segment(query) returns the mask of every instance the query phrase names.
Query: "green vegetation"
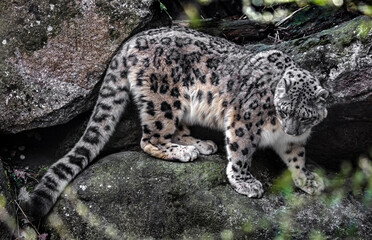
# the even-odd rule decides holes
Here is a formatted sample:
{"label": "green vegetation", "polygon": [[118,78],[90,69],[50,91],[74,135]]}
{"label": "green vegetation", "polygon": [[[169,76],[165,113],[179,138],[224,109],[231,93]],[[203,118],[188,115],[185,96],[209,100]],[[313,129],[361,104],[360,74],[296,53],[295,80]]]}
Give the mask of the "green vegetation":
{"label": "green vegetation", "polygon": [[[340,167],[340,171],[336,174],[327,178],[321,170],[315,171],[324,178],[327,185],[325,192],[315,198],[322,200],[320,202],[329,208],[333,208],[352,195],[363,203],[365,207],[371,207],[372,203],[372,163],[371,161],[372,155],[370,152],[369,156],[364,156],[359,159],[358,166],[356,169],[350,162],[343,162]],[[290,173],[287,171],[276,179],[271,189],[276,194],[282,194],[286,201],[286,206],[281,213],[281,216],[279,220],[279,231],[277,237],[274,239],[291,239],[291,235],[296,234],[296,220],[291,217],[296,211],[300,210],[302,206],[308,202],[304,200],[309,197],[305,195],[299,195],[294,193],[294,187],[291,178]],[[353,238],[358,236],[358,227],[352,220],[348,224],[338,230],[337,237],[346,238]],[[327,239],[331,237],[319,230],[314,229],[308,236],[310,240],[318,240]],[[252,226],[248,223],[244,223],[241,228],[246,232],[250,232],[254,230]]]}
{"label": "green vegetation", "polygon": [[168,16],[171,21],[172,19],[172,18],[170,14],[169,15],[168,10],[166,6],[159,0],[160,7],[161,11],[166,13]]}
{"label": "green vegetation", "polygon": [[[339,8],[344,6],[349,10],[347,11],[355,12],[359,11],[368,16],[372,16],[372,5],[367,5],[364,1],[342,0],[243,0],[243,12],[249,19],[260,22],[270,22],[279,23],[289,17],[298,12],[311,5],[315,5],[327,8]],[[293,5],[287,8],[288,4],[293,4],[297,5],[297,8],[293,8]],[[284,5],[284,7],[277,7],[281,5]]]}
{"label": "green vegetation", "polygon": [[[372,6],[369,1],[355,0],[242,0],[243,6],[243,13],[250,19],[254,21],[268,23],[280,23],[291,17],[298,12],[303,10],[313,5],[320,6],[328,9],[332,8],[335,9],[344,7],[351,12],[359,12],[368,16],[372,16]],[[200,20],[202,19],[195,4],[189,3],[184,6],[184,12],[188,18],[192,27],[197,27],[201,25]],[[161,10],[165,12],[172,21],[172,18],[168,12],[166,5],[159,0]],[[212,0],[197,0],[198,4],[205,5],[211,4]],[[303,22],[296,22],[299,25]],[[306,18],[301,20],[306,21]]]}

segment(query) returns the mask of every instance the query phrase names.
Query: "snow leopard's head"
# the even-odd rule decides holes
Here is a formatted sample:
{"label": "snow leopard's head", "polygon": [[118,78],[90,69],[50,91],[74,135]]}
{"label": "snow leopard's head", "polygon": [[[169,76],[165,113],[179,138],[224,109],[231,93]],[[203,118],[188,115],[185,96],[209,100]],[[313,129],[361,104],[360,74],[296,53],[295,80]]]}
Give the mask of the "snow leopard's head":
{"label": "snow leopard's head", "polygon": [[327,116],[326,103],[326,99],[329,93],[320,84],[318,80],[307,71],[294,66],[286,69],[285,73],[278,83],[275,90],[274,103],[276,109],[277,117],[281,124],[284,132],[288,134],[297,136],[303,134],[322,121]]}

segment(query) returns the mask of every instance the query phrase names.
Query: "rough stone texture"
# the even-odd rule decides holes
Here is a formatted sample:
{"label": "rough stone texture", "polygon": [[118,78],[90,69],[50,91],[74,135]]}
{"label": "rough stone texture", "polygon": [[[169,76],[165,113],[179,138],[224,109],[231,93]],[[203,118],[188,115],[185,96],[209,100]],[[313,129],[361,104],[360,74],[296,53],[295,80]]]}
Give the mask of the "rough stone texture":
{"label": "rough stone texture", "polygon": [[16,229],[16,222],[15,218],[14,203],[10,203],[12,202],[12,198],[9,192],[9,182],[4,170],[2,161],[0,158],[0,239],[12,239],[12,237]]}
{"label": "rough stone texture", "polygon": [[[312,197],[297,192],[293,195],[292,201],[288,201],[288,196],[275,193],[267,193],[261,200],[249,199],[234,192],[227,183],[225,177],[225,156],[204,157],[193,163],[184,164],[167,162],[154,159],[142,153],[129,152],[116,154],[96,162],[85,172],[80,175],[70,186],[78,192],[72,195],[64,194],[47,220],[46,230],[51,233],[51,239],[70,239],[74,237],[79,239],[164,238],[207,239],[211,237],[227,239],[232,236],[237,239],[271,239],[280,234],[290,234],[295,239],[305,239],[310,236],[317,236],[318,230],[332,239],[359,238],[369,240],[372,236],[371,209],[362,204],[359,200],[351,195],[340,199],[337,191],[332,193],[337,200],[327,201],[332,196]],[[331,91],[329,117],[314,130],[314,134],[307,147],[307,157],[328,168],[338,169],[341,161],[354,159],[372,145],[371,70],[371,18],[360,17],[334,28],[291,41],[283,42],[275,46],[261,45],[246,46],[256,51],[272,48],[278,48],[290,54],[300,65],[319,77],[325,86]],[[138,144],[140,132],[135,111],[129,108],[116,134],[108,145],[108,152]],[[56,119],[50,121],[48,117],[67,112],[64,116],[73,117],[78,110],[70,110],[80,105],[89,108],[93,102],[89,100],[90,93],[79,97],[61,110],[52,110],[50,115],[38,116],[29,126],[45,126],[57,123]],[[19,91],[21,85],[27,91],[36,85],[45,95],[45,104],[60,106],[47,97],[52,97],[56,94],[51,90],[47,90],[49,82],[32,81],[22,82],[22,76],[14,77],[12,81],[3,81],[5,75],[0,75],[1,84],[10,84],[8,89]],[[59,35],[47,36],[48,41],[37,49],[32,49],[35,43],[26,44],[18,50],[25,53],[11,57],[6,62],[15,66],[34,56],[50,56],[47,52],[34,53],[46,49],[51,40],[57,39]],[[255,174],[265,185],[265,190],[270,189],[275,168],[282,169],[271,162],[262,163],[260,167],[256,160],[253,164]],[[0,102],[8,102],[8,108],[0,118],[1,127],[5,116],[11,118],[13,113],[8,113],[11,105],[13,110],[24,106],[11,103],[18,98],[1,99],[8,96],[0,92]],[[72,137],[62,146],[61,155],[75,143],[84,129],[80,126]],[[102,11],[98,15],[116,10],[109,3],[96,1],[96,8],[102,7]],[[96,82],[81,81],[67,86],[91,87],[96,86]],[[56,64],[56,73],[50,72],[51,79],[60,79],[55,74],[69,68],[64,66],[59,69]],[[33,71],[14,71],[11,73],[40,74],[44,72],[37,69]],[[276,158],[270,155],[266,155],[253,158],[260,161]],[[14,132],[24,129],[26,125],[14,125]],[[13,122],[24,119],[21,115],[14,115]],[[71,17],[77,21],[82,19],[80,13]],[[0,53],[11,50],[0,45]],[[58,82],[58,87],[62,87],[70,82]],[[108,33],[111,42],[119,41]],[[11,3],[0,3],[2,13],[5,5]],[[109,57],[102,62],[103,69]],[[210,138],[210,134],[200,134],[204,137]],[[0,29],[1,33],[12,28]],[[34,7],[30,7],[30,12],[36,11]],[[103,70],[97,70],[98,77]],[[305,204],[300,209],[299,202]],[[16,56],[22,56],[21,62]],[[61,118],[60,122],[68,121]],[[350,188],[343,191],[351,192]],[[99,23],[96,28],[102,27]]]}
{"label": "rough stone texture", "polygon": [[78,177],[62,195],[46,221],[46,231],[50,233],[51,239],[211,239],[272,239],[276,236],[290,236],[294,239],[307,239],[311,235],[321,234],[332,239],[344,239],[349,236],[355,239],[370,239],[372,235],[372,211],[353,196],[332,200],[328,199],[335,194],[312,197],[300,192],[282,195],[271,191],[276,188],[270,184],[277,175],[268,165],[256,167],[255,172],[259,179],[265,183],[266,195],[261,199],[250,199],[235,192],[227,183],[225,176],[226,157],[216,155],[202,158],[192,163],[167,162],[153,158],[141,152],[124,152],[111,155],[99,160]]}
{"label": "rough stone texture", "polygon": [[[132,102],[127,105],[126,111],[121,120],[116,128],[114,133],[111,137],[109,141],[106,145],[102,152],[105,155],[116,152],[130,149],[131,150],[139,150],[140,148],[139,144],[142,136],[142,132],[141,127],[139,123],[140,122],[137,109],[134,103]],[[52,159],[57,159],[61,157],[67,153],[76,143],[80,138],[85,129],[90,116],[86,115],[83,119],[83,123],[78,122],[75,124],[67,124],[65,128],[64,128],[67,133],[65,137],[56,144],[58,149]]]}
{"label": "rough stone texture", "polygon": [[129,36],[134,29],[145,22],[150,20],[152,15],[150,8],[153,0],[138,0],[88,1],[84,0],[76,1],[69,0],[57,1],[32,0],[34,1],[1,1],[0,8],[0,109],[2,113],[0,117],[0,132],[14,133],[33,128],[51,126],[67,122],[79,114],[91,108],[94,103],[94,90],[102,75],[108,62],[122,41]]}
{"label": "rough stone texture", "polygon": [[[309,36],[273,45],[247,45],[248,50],[259,51],[276,48],[288,53],[302,67],[309,70],[320,79],[322,83],[331,93],[328,99],[329,103],[329,114],[325,121],[314,128],[312,136],[307,146],[307,156],[322,166],[337,171],[342,161],[355,161],[361,154],[366,152],[372,145],[372,107],[372,56],[371,52],[372,46],[372,20],[367,17],[359,17],[335,27]],[[139,144],[141,131],[135,107],[130,106],[124,114],[123,118],[110,142],[107,144],[106,151],[110,153],[123,149],[131,149]],[[195,136],[204,139],[212,139],[219,144],[219,150],[224,149],[223,135],[196,127],[191,129]],[[74,137],[65,146],[63,153],[67,152],[81,135],[84,128],[79,131],[73,130]]]}
{"label": "rough stone texture", "polygon": [[[249,50],[258,51],[276,48],[286,52],[302,67],[310,71],[319,78],[323,85],[330,91],[328,112],[328,116],[325,121],[313,129],[313,134],[307,146],[307,156],[316,162],[329,169],[338,170],[340,165],[344,161],[355,161],[361,154],[366,152],[372,145],[372,97],[372,19],[364,16],[356,18],[333,28],[322,31],[306,37],[280,43],[276,45],[245,45]],[[106,149],[110,149],[114,144],[116,149],[128,149],[133,143],[128,142],[128,133],[132,133],[135,137],[135,144],[139,143],[140,128],[136,123],[135,111],[130,110],[124,114],[124,120]],[[192,128],[193,134],[202,139],[212,139],[218,143],[220,149],[224,148],[223,136],[207,130],[198,128]],[[126,125],[134,126],[131,130],[127,131]],[[119,141],[122,135],[126,141]]]}
{"label": "rough stone texture", "polygon": [[343,160],[351,161],[357,158],[359,154],[366,152],[368,148],[372,146],[372,110],[371,106],[372,102],[372,19],[364,16],[356,18],[333,28],[305,37],[280,43],[276,45],[247,45],[248,49],[256,51],[275,48],[283,51],[290,55],[299,65],[318,77],[322,83],[331,93],[328,99],[329,103],[329,114],[325,121],[315,128],[313,136],[307,146],[309,155],[326,166],[336,169]]}
{"label": "rough stone texture", "polygon": [[[351,11],[344,5],[339,8],[325,8],[324,6],[310,5],[297,12],[285,21],[280,23],[276,30],[277,37],[281,40],[286,41],[296,39],[315,34],[325,29],[329,29],[352,19],[362,14],[357,11]],[[298,6],[294,5],[296,7],[288,10],[293,11],[298,10]]]}
{"label": "rough stone texture", "polygon": [[320,78],[324,85],[331,93],[329,99],[329,114],[325,122],[314,129],[315,133],[308,145],[308,148],[320,162],[327,162],[327,166],[338,166],[344,160],[351,161],[357,158],[359,154],[367,151],[372,145],[372,52],[372,19],[368,17],[360,17],[331,29],[320,32],[305,39],[299,39],[282,44],[280,47],[286,50],[303,67],[315,74]]}
{"label": "rough stone texture", "polygon": [[248,50],[258,51],[275,48],[283,51],[290,55],[300,66],[307,69],[317,76],[326,87],[331,91],[332,95],[328,100],[333,104],[349,102],[356,102],[368,100],[372,94],[371,75],[372,57],[371,53],[372,45],[372,19],[365,16],[361,16],[337,26],[306,37],[280,43],[276,45],[266,45],[262,44],[254,45],[246,45]]}

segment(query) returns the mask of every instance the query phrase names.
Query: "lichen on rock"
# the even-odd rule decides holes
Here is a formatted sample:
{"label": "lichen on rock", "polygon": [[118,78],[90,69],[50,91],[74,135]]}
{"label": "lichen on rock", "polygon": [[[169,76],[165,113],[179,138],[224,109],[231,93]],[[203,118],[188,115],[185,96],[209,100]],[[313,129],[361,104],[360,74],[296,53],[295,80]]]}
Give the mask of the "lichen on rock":
{"label": "lichen on rock", "polygon": [[[263,199],[251,199],[237,193],[230,187],[225,176],[226,157],[217,155],[199,158],[197,162],[187,163],[169,162],[153,158],[144,153],[136,152],[123,152],[108,156],[98,161],[75,179],[68,189],[62,195],[46,221],[46,229],[52,239],[80,238],[101,239],[198,239],[207,236],[217,239],[226,234],[232,235],[234,239],[272,239],[278,236],[291,236],[295,239],[305,239],[318,230],[326,237],[341,239],[348,236],[365,238],[372,237],[369,228],[372,223],[369,216],[372,212],[353,196],[338,199],[326,194],[322,196],[310,196],[300,192],[283,193],[273,191],[273,187],[267,187]],[[271,173],[269,178],[261,174],[265,171],[259,171],[254,174],[262,181],[276,183],[277,173]],[[352,232],[347,232],[352,228]]]}
{"label": "lichen on rock", "polygon": [[[38,0],[19,5],[15,2],[1,2],[0,7],[0,34],[0,40],[4,42],[0,46],[0,109],[3,113],[0,119],[0,132],[15,133],[33,128],[51,126],[67,122],[80,113],[92,108],[95,96],[93,91],[97,88],[108,62],[123,40],[128,37],[135,28],[151,19],[152,14],[150,10],[153,1],[124,0],[112,1],[66,1],[50,4],[45,1]],[[105,11],[106,7],[116,11]]]}

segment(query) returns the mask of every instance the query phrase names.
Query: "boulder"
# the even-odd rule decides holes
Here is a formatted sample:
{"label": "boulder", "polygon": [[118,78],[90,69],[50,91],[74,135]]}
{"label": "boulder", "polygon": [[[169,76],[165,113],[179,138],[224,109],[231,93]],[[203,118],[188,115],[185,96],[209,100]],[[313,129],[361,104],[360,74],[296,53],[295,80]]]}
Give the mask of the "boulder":
{"label": "boulder", "polygon": [[[283,165],[270,161],[275,156],[268,154],[254,156],[261,164],[253,163],[254,173],[265,185],[266,195],[261,199],[249,199],[234,192],[225,179],[225,156],[202,157],[195,162],[182,164],[154,159],[141,152],[125,152],[108,156],[94,163],[69,185],[46,220],[43,232],[48,232],[51,239],[121,239],[125,238],[182,239],[269,239],[290,236],[294,239],[349,238],[371,239],[372,226],[370,206],[363,203],[372,200],[360,194],[350,195],[352,188],[340,177],[341,184],[320,197],[312,197],[293,190],[288,175],[281,176]],[[142,22],[146,22],[151,16],[149,9],[151,1],[85,1],[77,2],[63,1],[57,4],[48,4],[35,0],[18,6],[18,1],[0,3],[0,32],[2,37],[0,47],[0,109],[3,113],[0,119],[0,132],[13,133],[37,127],[44,127],[64,123],[92,107],[101,76],[108,62],[121,42]],[[338,169],[342,160],[352,161],[372,145],[371,72],[371,18],[359,17],[333,28],[292,40],[284,41],[274,45],[255,44],[246,46],[248,50],[257,51],[275,48],[287,53],[301,66],[316,75],[331,93],[329,99],[329,117],[315,129],[311,140],[307,145],[307,157],[329,169]],[[130,107],[107,148],[107,152],[139,146],[140,126],[135,109]],[[81,124],[68,129],[73,133],[63,142],[48,140],[52,144],[60,144],[58,156],[62,155],[76,142],[84,128]],[[211,134],[192,129],[202,138],[210,138]],[[223,136],[217,134],[214,140],[218,139],[220,150],[223,143]],[[128,18],[128,25],[121,24],[120,18]],[[59,132],[65,132],[65,128],[59,128]],[[46,149],[58,149],[49,145]],[[46,128],[45,135],[51,135]]]}
{"label": "boulder", "polygon": [[138,27],[150,21],[153,15],[151,8],[154,0],[74,1],[65,0],[57,1],[32,0],[21,3],[17,1],[1,1],[0,7],[0,109],[2,113],[0,117],[0,133],[15,133],[29,129],[52,126],[68,122],[79,114],[92,108],[100,80],[107,64],[121,43]]}
{"label": "boulder", "polygon": [[308,149],[314,159],[325,164],[326,167],[337,169],[342,161],[355,161],[359,155],[367,151],[372,145],[372,73],[372,57],[371,53],[372,45],[372,21],[371,17],[361,16],[332,28],[302,39],[298,39],[284,43],[279,46],[294,58],[302,67],[307,69],[317,76],[330,92],[329,103],[329,114],[326,120],[314,129],[314,133],[308,145]]}
{"label": "boulder", "polygon": [[62,194],[59,200],[46,219],[44,231],[48,232],[50,239],[215,239],[270,239],[290,236],[294,239],[307,239],[316,236],[335,239],[353,238],[369,240],[372,236],[372,210],[364,205],[361,200],[352,196],[345,198],[341,188],[337,190],[338,195],[334,192],[320,196],[310,196],[300,192],[292,191],[290,175],[277,175],[283,170],[268,171],[270,164],[255,164],[255,174],[265,185],[266,193],[262,199],[250,199],[235,192],[227,182],[225,175],[226,160],[224,156],[215,155],[201,158],[194,162],[187,163],[169,162],[153,158],[143,152],[123,152],[111,155],[97,161],[75,179]]}
{"label": "boulder", "polygon": [[[371,19],[367,17],[358,17],[335,27],[298,39],[280,42],[276,45],[266,45],[262,44],[246,45],[247,49],[254,51],[276,48],[283,50],[293,57],[300,66],[309,70],[321,80],[323,84],[331,93],[329,99],[329,115],[327,119],[314,129],[312,136],[307,146],[307,157],[329,169],[338,170],[340,163],[344,161],[354,161],[372,145],[372,141],[370,137],[372,130],[371,118],[372,114],[371,101],[371,57],[370,53],[371,43]],[[65,125],[52,128],[34,130],[41,140],[36,142],[34,138],[30,138],[30,133],[14,135],[14,140],[8,147],[27,140],[24,144],[28,150],[27,159],[33,161],[39,159],[41,153],[44,164],[50,164],[70,150],[79,138],[84,130],[89,114],[84,115]],[[139,149],[139,143],[141,135],[141,129],[135,106],[130,105],[124,114],[123,118],[110,141],[106,146],[104,154],[116,152],[121,149]],[[220,149],[224,149],[223,134],[200,128],[192,128],[192,133],[201,139],[210,138],[218,144]],[[40,148],[51,150],[41,152]],[[57,154],[52,149],[58,149]],[[87,101],[90,105],[94,102]]]}
{"label": "boulder", "polygon": [[[78,177],[61,196],[45,223],[45,231],[50,233],[51,239],[79,238],[120,239],[124,238],[143,239],[271,239],[275,238],[312,239],[356,239],[368,239],[372,237],[371,232],[372,228],[369,189],[364,196],[356,183],[360,179],[367,179],[358,173],[354,174],[352,180],[348,180],[342,172],[350,171],[350,166],[343,164],[341,173],[335,176],[329,175],[329,186],[323,195],[312,197],[292,189],[290,176],[281,174],[284,169],[282,164],[271,160],[276,157],[269,153],[259,153],[254,156],[253,173],[264,183],[266,193],[262,199],[249,199],[234,192],[225,179],[225,156],[200,157],[196,162],[186,164],[157,160],[141,152],[124,152],[108,156],[97,161]],[[330,170],[338,170],[342,161],[352,161],[372,145],[371,98],[371,19],[366,17],[358,17],[336,27],[298,39],[282,42],[276,45],[246,45],[247,49],[257,51],[274,48],[282,50],[291,56],[301,66],[316,75],[330,92],[329,103],[329,117],[321,124],[315,128],[312,138],[307,145],[307,157]],[[136,118],[130,116],[131,111],[124,119],[122,126]],[[117,143],[116,148],[129,147],[128,142]],[[217,134],[217,140],[223,137]],[[199,129],[192,130],[200,133]]]}
{"label": "boulder", "polygon": [[[372,18],[361,16],[329,29],[301,38],[282,42],[275,45],[258,44],[250,45],[245,45],[247,49],[255,52],[272,49],[279,49],[291,56],[301,67],[308,70],[314,75],[319,78],[322,84],[330,93],[328,99],[328,117],[319,125],[313,128],[313,133],[307,145],[307,157],[320,164],[324,167],[331,170],[338,170],[340,165],[344,161],[356,161],[358,157],[372,147],[372,107],[372,56],[370,52],[372,48]],[[124,112],[123,119],[107,146],[106,150],[111,153],[120,149],[129,149],[138,144],[141,135],[139,122],[135,108],[132,104],[128,111]],[[213,139],[218,145],[220,150],[225,148],[223,134],[208,129],[197,127],[191,127],[192,135],[202,139]]]}
{"label": "boulder", "polygon": [[[329,29],[300,38],[281,42],[275,45],[258,44],[250,45],[245,45],[247,49],[255,52],[272,49],[279,49],[291,56],[301,67],[308,70],[314,75],[319,78],[322,84],[330,93],[328,99],[328,117],[319,125],[313,128],[313,133],[307,145],[307,158],[311,159],[326,168],[332,170],[338,170],[341,163],[345,161],[356,162],[359,156],[367,151],[372,145],[372,107],[372,57],[371,53],[372,45],[372,19],[365,16],[360,16]],[[112,139],[106,148],[110,153],[114,149],[127,149],[133,146],[132,139],[138,144],[140,137],[140,126],[135,124],[138,120],[132,107],[124,115],[124,117]],[[218,144],[220,149],[224,149],[223,134],[193,126],[192,133],[197,137],[203,139],[212,139]],[[133,126],[132,130],[128,131],[128,126]]]}
{"label": "boulder", "polygon": [[364,16],[360,16],[329,29],[304,37],[281,42],[275,45],[258,44],[254,45],[246,45],[247,49],[254,51],[259,51],[276,48],[283,51],[293,58],[301,67],[308,70],[314,75],[318,77],[325,88],[331,92],[328,98],[328,117],[319,125],[313,129],[313,135],[307,146],[307,155],[330,169],[337,169],[342,161],[353,161],[361,154],[367,151],[372,145],[372,107],[372,57],[371,53],[372,45],[372,18]]}

